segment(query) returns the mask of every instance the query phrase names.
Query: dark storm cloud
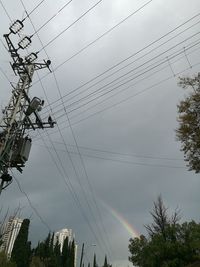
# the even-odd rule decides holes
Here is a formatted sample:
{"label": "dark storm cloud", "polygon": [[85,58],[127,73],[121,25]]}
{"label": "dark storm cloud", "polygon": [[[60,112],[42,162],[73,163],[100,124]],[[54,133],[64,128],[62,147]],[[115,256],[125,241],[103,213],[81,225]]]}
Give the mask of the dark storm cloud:
{"label": "dark storm cloud", "polygon": [[[177,87],[177,76],[134,98],[130,96],[174,74],[166,62],[167,68],[109,100],[104,104],[82,113],[77,119],[84,118],[93,113],[110,106],[126,98],[131,99],[73,126],[78,145],[93,148],[134,155],[171,158],[175,160],[145,158],[90,151],[81,149],[89,180],[93,188],[108,236],[103,231],[90,189],[80,159],[76,154],[72,154],[72,159],[75,164],[79,179],[75,175],[67,153],[59,150],[65,150],[65,146],[54,142],[61,163],[65,168],[74,189],[81,202],[82,210],[91,223],[103,247],[102,235],[105,240],[109,239],[113,250],[112,260],[115,266],[127,266],[129,233],[122,226],[101,204],[101,199],[109,206],[115,209],[141,233],[145,233],[143,225],[151,221],[149,212],[156,197],[161,193],[166,203],[172,210],[179,206],[183,214],[183,219],[192,219],[199,220],[197,209],[199,201],[199,176],[187,171],[180,148],[175,139],[175,129],[177,125],[176,105],[185,94],[183,90]],[[192,4],[185,0],[169,1],[159,1],[155,0],[119,27],[58,69],[56,75],[63,96],[82,84],[140,49],[196,14],[200,6],[199,1],[195,0]],[[17,178],[30,198],[34,206],[53,230],[68,227],[74,230],[80,248],[82,241],[89,245],[97,242],[70,193],[43,142],[39,140],[34,142],[29,161],[22,175],[16,174]],[[141,1],[122,0],[114,1],[104,1],[91,12],[53,43],[46,48],[47,52],[54,66],[58,65],[109,29],[142,5]],[[16,208],[19,204],[23,207],[22,212],[23,216],[31,216],[30,238],[35,243],[45,237],[48,231],[30,207],[24,195],[20,193],[17,184],[15,182],[0,196],[5,207]],[[44,45],[96,2],[74,0],[69,7],[65,9],[39,33]],[[51,16],[63,6],[66,2],[45,1],[32,16],[34,25],[38,28]],[[153,53],[149,55],[108,79],[104,82],[109,82],[149,59],[197,32],[198,25],[192,29]],[[52,74],[42,80],[50,102],[60,97]],[[19,0],[14,1],[3,1],[12,19],[20,18],[25,15]],[[10,57],[1,44],[1,67],[12,81],[18,82],[13,75],[9,65]],[[6,104],[11,93],[11,88],[6,79],[1,72],[1,95],[0,104]],[[62,139],[58,132],[50,136],[55,141],[75,145],[70,129],[64,129]],[[186,57],[176,63],[169,62],[175,74],[189,67]],[[9,20],[1,7],[1,36],[8,32]],[[31,89],[31,96],[36,95],[45,99],[44,92],[38,82]],[[95,251],[101,264],[103,256],[99,243],[88,255]],[[189,56],[190,64],[198,63],[199,51]],[[35,51],[42,47],[35,35],[32,46]],[[30,22],[26,20],[26,27],[22,33],[33,33]],[[26,7],[30,11],[38,2],[24,1]],[[191,70],[186,70],[186,74],[198,72],[199,67],[195,67]],[[54,150],[50,148],[54,158],[59,166],[59,161]],[[95,216],[92,215],[84,198],[87,198]],[[46,144],[51,147],[48,137],[42,132]],[[40,54],[40,60],[47,57],[43,50]],[[64,123],[61,127],[69,125],[65,116]],[[47,71],[41,71],[39,75],[44,76]],[[176,48],[181,50],[185,43]],[[100,235],[96,225],[100,225]],[[75,100],[86,94],[76,96]],[[49,129],[49,133],[57,131]],[[119,161],[131,161],[132,164],[125,162]],[[65,174],[60,166],[60,171]],[[93,88],[86,92],[92,92]]]}

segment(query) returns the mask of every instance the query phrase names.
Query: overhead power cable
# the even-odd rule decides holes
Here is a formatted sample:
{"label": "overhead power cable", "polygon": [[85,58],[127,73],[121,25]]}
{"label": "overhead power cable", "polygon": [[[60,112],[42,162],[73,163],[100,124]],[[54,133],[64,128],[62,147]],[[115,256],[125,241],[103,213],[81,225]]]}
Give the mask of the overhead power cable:
{"label": "overhead power cable", "polygon": [[[173,46],[169,49],[152,58],[144,63],[138,66],[130,71],[119,77],[118,77],[111,82],[101,87],[100,88],[99,90],[103,89],[101,88],[105,88],[109,85],[123,77],[128,74],[136,70],[146,64],[152,61],[158,57],[169,51],[173,49],[177,46],[187,41],[191,38],[199,34],[199,32],[193,35],[181,42],[180,42],[174,46]],[[115,74],[119,71],[130,65],[130,63],[129,64],[123,67],[111,74],[98,81],[94,84],[93,84],[82,91],[76,94],[69,98],[65,101],[64,102],[70,101],[72,99],[77,96],[80,96],[80,94],[85,92],[92,88],[93,86],[97,85],[101,82]],[[78,91],[83,87],[82,85],[72,90],[68,93],[63,96],[63,98],[67,97],[68,96],[76,91]],[[132,64],[141,59],[148,54],[150,53],[148,52],[144,55],[138,58],[132,62],[131,63]],[[57,100],[52,102],[51,105],[55,104],[57,102],[61,100],[59,99]],[[58,107],[61,105],[57,105],[53,107],[55,108]],[[158,46],[159,47],[164,44],[166,43],[166,42]],[[154,49],[149,52],[151,52],[155,50],[156,49]],[[185,32],[185,30],[181,32],[181,33]],[[98,92],[98,90],[94,91],[97,92]],[[43,113],[43,114],[44,115],[46,112]],[[176,34],[175,38],[177,36]],[[199,20],[198,23],[200,22]],[[172,39],[171,37],[170,40]],[[168,39],[167,42],[169,41]],[[196,26],[196,23],[195,24]]]}
{"label": "overhead power cable", "polygon": [[[164,44],[178,36],[180,34],[184,32],[185,32],[185,30],[180,33],[179,33],[173,37],[161,44],[157,47],[151,50],[147,53],[136,59],[127,65],[124,66],[118,70],[117,70],[113,73],[112,73],[100,80],[83,90],[84,91],[79,92],[66,100],[64,101],[67,102],[74,98],[75,97],[80,96],[80,94],[85,92],[92,88],[93,86],[97,85],[101,82],[108,78],[109,78],[121,70],[130,65],[141,59],[152,52],[156,49],[163,45]],[[140,65],[130,71],[129,73],[134,71],[135,70],[141,67],[146,64],[155,59],[155,57]],[[67,94],[66,94],[62,97],[66,97],[72,93],[80,89],[83,86],[80,86],[71,91]],[[171,49],[167,50],[157,56],[158,57],[164,53],[165,53],[170,50]],[[115,81],[128,74],[128,73],[127,73],[122,76],[114,80]],[[98,89],[101,90],[102,88],[106,88],[109,84],[108,84]],[[193,26],[197,24],[196,23],[186,29],[187,30]],[[59,103],[58,105],[54,106],[54,110],[56,107],[60,107]],[[52,101],[52,105],[57,102],[58,101],[54,101],[53,103]],[[42,114],[44,115],[47,111]],[[196,22],[199,23],[200,23],[200,21]],[[94,92],[98,92],[97,90]],[[176,44],[179,45],[180,43]],[[174,47],[170,48],[173,49]],[[112,82],[109,83],[112,84]],[[186,39],[185,41],[187,41]]]}
{"label": "overhead power cable", "polygon": [[[87,111],[112,98],[120,93],[125,91],[136,86],[138,84],[144,80],[169,67],[168,65],[162,68],[143,78],[133,84],[129,85],[128,87],[124,88],[117,92],[111,95],[99,102],[93,105],[77,114],[71,117],[70,119],[73,120],[77,117],[78,117]],[[165,81],[165,79],[160,82],[156,83],[151,86],[144,89],[145,90],[140,91],[130,97],[135,97],[146,92],[146,91],[150,90],[155,87],[172,78],[170,75]],[[89,115],[86,117],[75,122],[73,122],[73,125],[75,125],[85,120],[109,109],[110,107],[107,107],[102,110],[101,110]],[[129,97],[123,100],[118,102],[115,104],[111,105],[111,107],[111,108],[116,106],[122,102],[122,103],[128,101],[129,99]],[[189,55],[199,50],[199,48],[194,50],[187,54]],[[184,58],[186,56],[183,56],[172,63],[175,63]],[[62,130],[68,128],[69,126],[65,127],[63,127]],[[59,123],[61,126],[64,122],[65,124],[65,121]],[[53,132],[51,132],[51,134],[55,134],[57,132],[55,131]],[[190,68],[196,65],[190,65]],[[183,72],[187,70],[189,69],[187,67]],[[180,75],[182,72],[179,72]],[[174,78],[174,73],[173,76]]]}
{"label": "overhead power cable", "polygon": [[[181,42],[172,47],[140,65],[126,73],[116,78],[110,82],[93,91],[87,95],[65,106],[65,109],[69,109],[74,106],[98,93],[102,93],[101,95],[94,98],[88,101],[73,109],[68,111],[68,113],[74,112],[76,110],[98,99],[103,96],[104,96],[117,89],[123,86],[141,76],[149,72],[171,60],[176,57],[180,55],[185,53],[185,51],[190,49],[196,46],[200,43],[197,39],[196,43],[192,42],[192,44],[186,48],[180,50],[174,53],[163,60],[163,59],[160,60],[135,73],[134,77],[131,75],[123,80],[119,81],[119,85],[115,84],[113,89],[112,87],[113,86],[113,82],[115,82],[143,66],[167,52],[174,48],[178,45],[183,43],[185,40]],[[62,108],[57,111],[53,112],[55,114],[64,110]],[[112,88],[104,93],[105,89],[107,90],[110,88]],[[64,103],[72,99],[73,97],[64,102]],[[196,33],[199,34],[200,32]],[[189,38],[185,39],[188,40]],[[193,34],[192,37],[194,36]],[[88,87],[86,90],[87,91]]]}
{"label": "overhead power cable", "polygon": [[6,14],[10,21],[11,23],[12,21],[12,20],[9,14],[2,1],[3,0],[0,0],[0,3]]}
{"label": "overhead power cable", "polygon": [[[115,151],[111,151],[106,149],[101,149],[90,147],[83,146],[79,146],[80,149],[94,152],[103,153],[114,155],[124,156],[128,157],[132,157],[148,159],[162,160],[177,161],[183,161],[183,159],[179,158],[166,157],[162,156],[158,156],[148,155],[141,154],[123,153]],[[58,141],[51,141],[56,144],[63,145],[63,143]],[[71,144],[68,144],[69,147],[74,148],[75,146]],[[72,153],[73,151],[69,152]]]}
{"label": "overhead power cable", "polygon": [[[73,139],[75,143],[76,148],[78,152],[79,157],[83,168],[87,183],[88,183],[89,187],[96,210],[100,218],[100,221],[99,221],[102,225],[102,221],[99,208],[96,201],[94,192],[88,176],[83,158],[79,150],[78,145],[75,134],[72,127],[70,127],[70,121],[68,115],[68,114],[64,108],[65,112],[67,121],[69,125],[70,130],[72,134]],[[74,163],[70,154],[68,150],[68,148],[62,134],[59,126],[57,124],[59,133],[63,141],[65,149],[69,157],[71,164],[73,168],[79,184],[84,194],[83,195],[89,210],[93,217],[96,225],[97,229],[99,228],[97,223],[96,222],[94,213],[92,209],[91,210],[92,207],[87,198],[86,193],[83,186],[82,186],[80,178],[77,171]],[[61,92],[60,89],[56,76],[54,75],[55,80],[56,82],[56,86],[58,90],[60,96],[61,96]],[[107,244],[104,240],[104,238],[101,238],[103,241],[108,252],[109,259],[110,258],[111,258],[109,250],[107,246]],[[101,234],[100,234],[101,236],[103,235]],[[108,236],[107,239],[109,238]]]}
{"label": "overhead power cable", "polygon": [[68,26],[56,36],[52,39],[45,45],[43,46],[45,47],[41,48],[39,52],[41,51],[48,46],[53,42],[64,33],[70,28],[74,25],[86,15],[92,10],[99,4],[104,0],[100,0],[96,3],[85,12],[77,19],[72,23]]}
{"label": "overhead power cable", "polygon": [[60,14],[60,12],[64,10],[73,0],[68,1],[66,4],[65,4],[61,7],[63,8],[61,8],[50,18],[41,26],[35,31],[34,36],[36,34],[43,28],[52,20],[58,15]]}
{"label": "overhead power cable", "polygon": [[[127,87],[115,93],[103,100],[95,104],[75,115],[70,117],[71,121],[73,118],[73,120],[77,117],[78,117],[87,111],[110,99],[111,98],[124,91],[134,87],[138,84],[144,80],[165,69],[168,68],[168,65],[156,71],[146,77],[141,79],[135,83],[130,85]],[[77,121],[72,121],[73,125],[75,125],[81,122],[107,110],[129,100],[129,97],[124,99],[123,100],[116,103],[103,109],[92,114],[87,115],[85,118],[80,119]],[[159,85],[167,81],[172,78],[174,78],[174,73],[172,77],[170,76],[166,79],[159,81],[161,82],[156,83],[149,87],[145,88],[145,89],[138,92],[133,95],[130,96],[130,98],[132,98],[144,93],[149,90],[150,90]],[[199,50],[199,48],[194,50],[187,54],[189,55]],[[184,58],[184,56],[173,62],[175,63]],[[187,68],[182,71],[177,74],[178,75],[189,69],[189,68]],[[193,65],[190,64],[190,68],[193,67],[197,66],[195,64]],[[63,130],[69,127],[69,126],[65,127],[62,127],[62,131]],[[61,126],[64,122],[65,124],[65,121],[59,123]],[[52,135],[56,133],[56,131],[50,133],[52,134]]]}
{"label": "overhead power cable", "polygon": [[[55,153],[57,158],[58,158],[59,164],[61,167],[61,169],[59,167],[51,152],[50,148],[47,146],[45,141],[40,132],[40,135],[45,146],[47,150],[50,155],[52,160],[55,165],[57,170],[61,177],[67,189],[71,195],[76,205],[87,224],[96,241],[103,253],[105,252],[102,248],[101,244],[89,220],[84,211],[81,203],[72,183],[71,182],[69,177],[59,155],[47,131],[46,132],[47,136],[50,141],[50,142]],[[60,170],[62,169],[62,171]],[[67,177],[67,181],[66,179]]]}
{"label": "overhead power cable", "polygon": [[18,180],[15,176],[13,172],[12,171],[11,169],[12,176],[14,180],[15,180],[18,187],[21,193],[24,194],[30,206],[35,213],[36,215],[40,220],[45,227],[51,232],[52,232],[52,231],[47,222],[43,219],[41,215],[38,211],[33,205],[31,200],[30,199],[30,198],[27,193],[23,190]]}
{"label": "overhead power cable", "polygon": [[[160,81],[150,86],[149,86],[142,90],[121,100],[117,102],[91,114],[81,119],[72,122],[72,126],[74,126],[80,123],[93,117],[102,113],[115,107],[133,99],[134,98],[148,91],[153,89],[158,86],[172,79],[173,79],[186,71],[190,70],[190,69],[200,65],[200,62],[199,62],[195,64],[191,64],[191,66],[175,74],[176,75],[168,76],[167,78]],[[69,125],[61,128],[61,130],[63,130],[69,128]],[[49,133],[52,135],[57,133],[57,131],[56,131]],[[72,117],[74,118],[77,117],[76,115]],[[129,88],[133,87],[131,86],[127,87]],[[81,113],[77,115],[80,115],[84,112]],[[38,140],[40,139],[35,139]],[[96,106],[95,104],[94,106]]]}
{"label": "overhead power cable", "polygon": [[[167,66],[166,66],[162,68],[143,78],[133,84],[129,85],[128,87],[124,88],[119,91],[118,91],[111,95],[99,102],[98,102],[95,104],[86,109],[75,115],[70,118],[71,119],[76,119],[74,118],[78,117],[87,111],[99,105],[112,98],[120,93],[125,91],[129,89],[134,87],[141,82],[146,79],[167,68],[169,67]],[[189,53],[190,55],[200,49],[198,48]],[[135,96],[142,94],[143,92],[143,90],[135,94]],[[179,59],[173,62],[174,63],[175,63],[180,60]],[[190,63],[189,67],[191,68],[193,67]],[[184,57],[184,56],[180,58],[181,59],[185,58]],[[146,91],[146,90],[144,91],[145,93]],[[62,124],[61,122],[60,125]],[[186,70],[188,70],[187,68]],[[174,73],[173,74],[174,76]]]}
{"label": "overhead power cable", "polygon": [[[200,16],[200,13],[197,13],[197,14],[180,24],[176,27],[160,37],[147,45],[141,49],[132,54],[119,62],[111,67],[107,69],[103,72],[97,75],[70,92],[67,94],[62,96],[64,97],[68,95],[70,93],[70,94],[74,92],[74,90],[77,90],[81,88],[99,78],[108,72],[117,67],[121,64],[127,61],[131,58],[144,51],[155,44],[156,43],[163,39],[183,26],[199,16]],[[59,68],[70,60],[70,58],[64,61],[56,67],[55,66],[55,70],[56,72]],[[60,101],[60,99],[54,100],[56,101],[51,102],[51,105],[59,101]],[[48,74],[41,77],[41,79],[45,78]],[[38,81],[34,82],[37,83]]]}
{"label": "overhead power cable", "polygon": [[23,19],[25,19],[31,15],[32,15],[35,10],[46,0],[43,0],[39,2],[29,13],[27,11],[26,17]]}
{"label": "overhead power cable", "polygon": [[[31,204],[31,202],[28,196],[22,189],[21,187],[21,192],[23,192],[27,198],[27,201],[28,199],[30,206]],[[35,211],[39,217],[39,212],[38,214],[36,209]],[[20,184],[18,183],[17,183],[19,188],[20,188]],[[32,205],[31,207],[34,209],[34,207]],[[22,0],[21,2],[23,3]],[[25,11],[26,11],[26,10],[25,9]],[[41,217],[41,219],[42,219],[42,218]]]}
{"label": "overhead power cable", "polygon": [[[90,204],[89,203],[85,192],[83,188],[77,172],[74,164],[70,154],[68,153],[67,148],[66,146],[66,152],[67,152],[71,163],[74,170],[75,174],[84,194],[84,198],[88,206],[90,212],[94,217],[94,213],[91,210]],[[61,94],[56,77],[53,71],[54,78],[56,83],[56,86],[59,92],[59,94]],[[63,141],[64,142],[65,142],[62,134],[60,130],[58,125],[57,124],[59,132],[61,137]],[[41,40],[39,37],[38,33],[36,33],[44,50],[45,50],[45,49]],[[45,90],[43,85],[40,79],[40,83],[43,90],[45,92]],[[33,27],[33,28],[35,31],[36,32],[35,28],[31,19],[29,18]],[[20,0],[25,10],[26,11],[25,5],[24,4],[22,0]],[[48,104],[49,103],[48,100],[46,93],[45,94],[47,99]],[[95,220],[94,220],[97,227],[98,229],[98,225],[96,224],[96,220]],[[45,52],[48,58],[48,55],[46,51]],[[102,240],[104,240],[103,237]],[[93,218],[95,219],[95,217]]]}
{"label": "overhead power cable", "polygon": [[85,46],[77,52],[71,56],[63,62],[56,66],[55,71],[72,59],[81,53],[95,43],[108,34],[116,28],[118,27],[129,19],[134,15],[144,8],[146,6],[152,2],[152,0],[147,2],[136,10],[134,11],[126,17],[112,27],[97,38],[96,39]]}
{"label": "overhead power cable", "polygon": [[4,70],[0,67],[0,71],[8,82],[11,84],[11,83],[8,76]]}
{"label": "overhead power cable", "polygon": [[[181,166],[173,165],[152,163],[140,162],[136,162],[128,160],[116,159],[101,156],[97,155],[93,155],[85,153],[81,153],[82,155],[90,158],[106,160],[116,162],[129,164],[142,166],[151,167],[168,168],[185,169],[185,166]],[[72,154],[78,155],[78,153],[74,151],[70,151],[71,155]],[[66,151],[65,150],[56,148],[57,151],[61,151],[66,153]]]}

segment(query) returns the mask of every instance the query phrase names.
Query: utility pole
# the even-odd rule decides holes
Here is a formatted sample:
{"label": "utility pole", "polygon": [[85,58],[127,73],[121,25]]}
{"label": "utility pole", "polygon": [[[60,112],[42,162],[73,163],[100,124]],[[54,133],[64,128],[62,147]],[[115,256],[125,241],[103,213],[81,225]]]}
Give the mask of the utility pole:
{"label": "utility pole", "polygon": [[51,60],[43,61],[42,63],[36,62],[38,53],[32,53],[26,56],[21,57],[20,52],[28,47],[31,43],[32,36],[25,36],[19,42],[16,48],[12,41],[12,37],[18,33],[24,26],[23,21],[17,20],[9,27],[9,33],[4,35],[8,48],[8,51],[12,59],[11,66],[15,74],[19,79],[15,88],[13,86],[12,95],[8,104],[2,112],[2,117],[0,121],[0,194],[12,181],[12,177],[8,172],[13,168],[15,168],[22,173],[22,169],[28,159],[31,147],[32,140],[27,133],[27,130],[33,129],[32,130],[48,128],[53,128],[55,123],[49,115],[48,121],[44,122],[40,117],[39,113],[44,105],[44,101],[37,97],[29,98],[29,90],[31,86],[33,76],[35,71],[45,68],[50,69]]}

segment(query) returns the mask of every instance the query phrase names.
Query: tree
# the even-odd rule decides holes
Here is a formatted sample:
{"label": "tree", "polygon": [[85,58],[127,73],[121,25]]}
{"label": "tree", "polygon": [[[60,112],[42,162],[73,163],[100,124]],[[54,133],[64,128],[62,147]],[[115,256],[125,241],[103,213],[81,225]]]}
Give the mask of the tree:
{"label": "tree", "polygon": [[96,260],[96,254],[94,254],[93,265],[93,267],[98,267]]}
{"label": "tree", "polygon": [[164,204],[161,195],[159,195],[157,199],[158,200],[154,202],[153,211],[151,212],[150,213],[153,219],[153,223],[148,225],[144,225],[147,230],[149,235],[153,236],[155,234],[161,234],[164,239],[166,240],[166,231],[168,231],[168,229],[169,225],[174,226],[175,226],[178,221],[180,220],[180,216],[179,215],[180,211],[176,209],[172,216],[169,216],[167,212],[167,208]]}
{"label": "tree", "polygon": [[28,242],[28,233],[30,221],[29,219],[24,219],[21,226],[20,230],[14,244],[11,256],[11,260],[17,263],[17,267],[25,267],[29,266],[30,254],[30,242]]}
{"label": "tree", "polygon": [[105,255],[104,263],[103,267],[112,267],[112,265],[108,264],[107,257],[107,255]]}
{"label": "tree", "polygon": [[71,243],[70,241],[70,252],[69,263],[69,267],[74,267],[75,265],[75,242],[74,239]]}
{"label": "tree", "polygon": [[103,267],[108,267],[109,266],[107,262],[107,256],[105,255],[104,263]]}
{"label": "tree", "polygon": [[41,261],[39,257],[35,257],[35,255],[32,259],[30,266],[31,267],[45,267],[44,263]]}
{"label": "tree", "polygon": [[6,254],[5,256],[4,252],[1,252],[0,255],[0,266],[3,267],[16,267],[16,264],[15,263],[8,260]]}
{"label": "tree", "polygon": [[69,258],[70,254],[69,247],[69,241],[68,237],[66,237],[63,244],[62,253],[61,257],[62,259],[62,265],[63,267],[65,266],[69,266]]}
{"label": "tree", "polygon": [[134,266],[145,267],[184,267],[190,264],[200,261],[200,225],[193,221],[188,223],[186,222],[182,224],[178,223],[180,218],[177,211],[170,217],[164,204],[160,195],[155,203],[154,201],[154,206],[153,210],[151,214],[153,218],[153,223],[146,226],[148,234],[146,238],[143,234],[138,238],[130,239],[129,250],[131,255],[129,259],[133,264]]}
{"label": "tree", "polygon": [[200,171],[200,73],[193,77],[186,77],[180,78],[179,85],[183,88],[191,88],[192,90],[186,98],[182,100],[178,106],[178,118],[179,126],[176,131],[177,140],[181,142],[181,149],[184,153],[184,157],[188,164],[189,170],[193,170],[198,174]]}

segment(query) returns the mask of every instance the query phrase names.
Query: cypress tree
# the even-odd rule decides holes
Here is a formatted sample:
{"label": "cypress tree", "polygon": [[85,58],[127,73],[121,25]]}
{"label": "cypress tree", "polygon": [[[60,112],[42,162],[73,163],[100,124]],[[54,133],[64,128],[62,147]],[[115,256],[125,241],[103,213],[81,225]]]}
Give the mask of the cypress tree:
{"label": "cypress tree", "polygon": [[109,267],[107,261],[107,256],[105,254],[105,258],[103,267]]}
{"label": "cypress tree", "polygon": [[49,257],[50,259],[51,251],[50,246],[51,240],[51,236],[50,231],[44,243],[44,258],[48,259]]}
{"label": "cypress tree", "polygon": [[30,221],[29,219],[24,219],[21,226],[20,230],[14,244],[11,256],[11,260],[17,263],[17,267],[25,267],[29,266],[30,248],[30,244],[28,241],[28,233]]}
{"label": "cypress tree", "polygon": [[59,241],[57,241],[54,248],[54,257],[56,265],[54,266],[59,267],[63,266],[62,265],[61,251],[60,244],[57,242]]}
{"label": "cypress tree", "polygon": [[96,254],[94,254],[93,265],[93,267],[98,267],[96,260]]}
{"label": "cypress tree", "polygon": [[62,259],[62,266],[64,267],[69,265],[69,258],[70,254],[69,247],[69,241],[68,237],[66,237],[63,244],[62,253],[62,257],[61,255]]}
{"label": "cypress tree", "polygon": [[70,256],[69,258],[70,262],[69,267],[74,267],[75,263],[75,243],[74,239],[71,243],[70,248]]}

